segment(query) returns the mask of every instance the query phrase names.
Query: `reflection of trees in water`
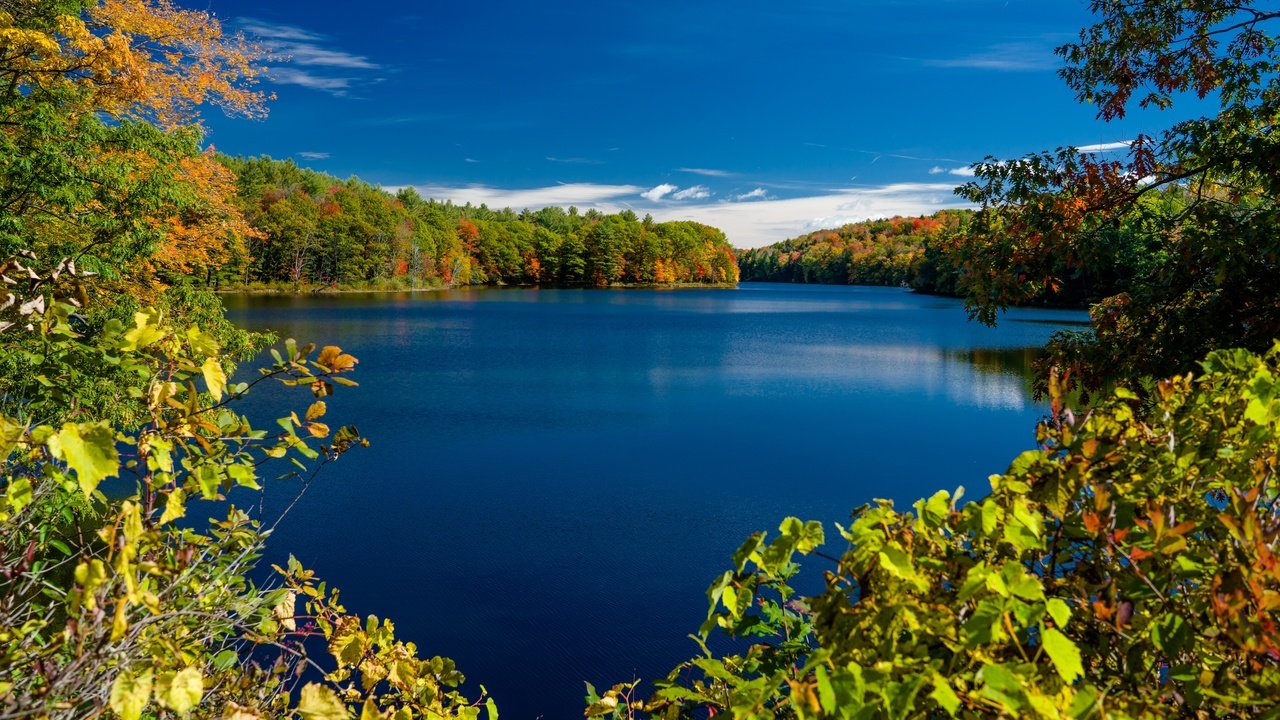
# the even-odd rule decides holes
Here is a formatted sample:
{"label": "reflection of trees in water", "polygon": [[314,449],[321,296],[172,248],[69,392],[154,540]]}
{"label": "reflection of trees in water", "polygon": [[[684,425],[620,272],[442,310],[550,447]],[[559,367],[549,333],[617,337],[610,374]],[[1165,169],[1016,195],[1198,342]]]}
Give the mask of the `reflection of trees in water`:
{"label": "reflection of trees in water", "polygon": [[949,359],[966,361],[981,373],[995,375],[1009,375],[1019,377],[1026,392],[1030,395],[1036,375],[1034,363],[1044,355],[1043,347],[1027,347],[1023,348],[977,348],[952,350],[947,353]]}

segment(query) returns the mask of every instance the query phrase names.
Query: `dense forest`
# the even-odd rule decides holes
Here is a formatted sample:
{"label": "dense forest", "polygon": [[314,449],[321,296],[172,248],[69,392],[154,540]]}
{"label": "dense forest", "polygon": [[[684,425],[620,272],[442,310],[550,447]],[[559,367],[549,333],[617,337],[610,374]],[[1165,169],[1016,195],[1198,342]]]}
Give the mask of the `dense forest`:
{"label": "dense forest", "polygon": [[963,233],[974,212],[966,210],[944,210],[927,217],[909,218],[899,217],[848,224],[835,229],[821,230],[759,248],[738,251],[737,256],[742,280],[748,281],[905,286],[942,294],[955,294],[955,270],[942,254],[944,235]]}
{"label": "dense forest", "polygon": [[[982,322],[1090,277],[1092,328],[1054,337],[1038,378],[1049,408],[1030,448],[970,495],[942,490],[906,509],[875,500],[835,527],[791,517],[744,540],[708,589],[699,653],[647,687],[633,680],[588,695],[586,717],[633,718],[1276,718],[1280,684],[1280,182],[1280,59],[1279,10],[1250,0],[1093,0],[1094,22],[1057,50],[1064,83],[1106,123],[1137,107],[1165,109],[1198,94],[1204,114],[1134,140],[1121,160],[1064,149],[975,164],[973,181],[958,190],[978,211],[887,223],[795,241],[785,263],[811,267],[790,279],[894,278],[895,258],[941,252],[971,313]],[[223,160],[203,150],[198,111],[207,104],[250,117],[265,113],[264,50],[206,13],[159,0],[0,0],[0,505],[0,718],[267,720],[498,719],[495,699],[468,684],[448,657],[425,655],[386,619],[347,610],[336,590],[294,559],[282,567],[258,567],[276,519],[260,514],[263,486],[290,477],[301,494],[324,467],[367,443],[357,429],[330,417],[333,394],[355,392],[357,359],[336,346],[271,340],[231,325],[208,285],[251,282],[586,282],[732,281],[735,261],[718,232],[702,226],[547,210],[525,215],[437,204],[265,160]],[[237,402],[264,383],[295,395],[274,425],[254,427]],[[823,586],[803,596],[794,582],[801,560],[821,567]],[[780,269],[782,254],[754,252],[747,264]],[[255,356],[264,364],[256,374],[234,371]]]}
{"label": "dense forest", "polygon": [[519,212],[425,200],[409,187],[393,195],[357,179],[341,180],[282,160],[220,157],[220,162],[236,176],[236,202],[251,230],[221,264],[207,266],[204,279],[211,284],[251,287],[270,286],[416,287],[438,285],[519,284],[579,284],[605,286],[618,284],[737,283],[738,273],[731,248],[720,230],[689,221],[657,222],[628,211],[612,214],[555,207]]}
{"label": "dense forest", "polygon": [[[976,210],[942,210],[929,216],[890,218],[854,223],[789,239],[768,246],[736,251],[742,281],[753,281],[910,287],[919,292],[965,298],[968,278],[964,270],[965,253],[970,246],[969,237]],[[1088,263],[1080,263],[1066,255],[1047,268],[1020,267],[1011,261],[1009,271],[1019,271],[1025,291],[1013,303],[1025,305],[1044,304],[1082,307],[1123,292],[1158,261],[1158,248],[1150,239],[1144,212],[1157,208],[1168,215],[1188,206],[1190,199],[1184,188],[1173,186],[1150,193],[1134,208],[1123,214],[1110,233],[1110,242],[1096,249],[1106,255],[1092,257]],[[1048,272],[1047,277],[1032,272]]]}

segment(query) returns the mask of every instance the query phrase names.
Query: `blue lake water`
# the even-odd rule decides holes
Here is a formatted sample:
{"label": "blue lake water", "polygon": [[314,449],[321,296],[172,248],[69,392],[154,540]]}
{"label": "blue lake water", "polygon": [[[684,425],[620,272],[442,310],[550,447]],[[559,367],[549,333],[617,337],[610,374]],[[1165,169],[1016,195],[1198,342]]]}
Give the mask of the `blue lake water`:
{"label": "blue lake water", "polygon": [[[852,508],[879,496],[907,504],[940,488],[967,487],[971,498],[988,490],[987,477],[1034,443],[1033,427],[1043,410],[1028,397],[1024,370],[1032,352],[1056,330],[1088,320],[1083,311],[1013,310],[993,330],[968,321],[960,302],[895,289],[745,283],[737,290],[607,290],[492,289],[315,297],[227,296],[229,316],[241,325],[320,344],[338,344],[359,358],[359,389],[338,389],[326,421],[356,424],[373,442],[325,472],[271,540],[269,561],[293,554],[339,588],[350,611],[387,617],[426,654],[453,657],[473,688],[483,682],[506,718],[581,718],[584,680],[605,687],[621,680],[659,678],[697,649],[687,637],[706,616],[705,588],[749,532],[774,529],[785,515],[840,522]],[[253,414],[271,412],[286,396],[267,391],[249,399]],[[277,502],[294,488],[269,488]]]}

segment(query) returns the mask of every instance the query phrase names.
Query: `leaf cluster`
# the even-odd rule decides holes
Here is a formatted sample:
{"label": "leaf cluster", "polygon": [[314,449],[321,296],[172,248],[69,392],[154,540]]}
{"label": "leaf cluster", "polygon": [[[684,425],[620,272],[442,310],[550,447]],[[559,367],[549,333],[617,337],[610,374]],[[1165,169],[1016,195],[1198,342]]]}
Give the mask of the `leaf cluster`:
{"label": "leaf cluster", "polygon": [[[848,527],[836,526],[846,548],[836,556],[821,555],[822,526],[788,518],[771,544],[757,533],[734,555],[734,567],[710,585],[709,621],[702,634],[717,628],[736,638],[760,638],[744,652],[717,657],[708,651],[675,669],[642,708],[611,708],[612,716],[695,717],[706,709],[745,718],[1106,717],[1276,717],[1280,683],[1280,491],[1275,482],[1280,444],[1280,348],[1279,343],[1263,356],[1237,349],[1209,354],[1199,377],[1179,376],[1159,384],[1151,407],[1121,388],[1080,417],[1056,404],[1056,420],[1040,425],[1040,448],[1018,456],[1004,474],[992,476],[990,495],[961,506],[962,491],[937,493],[904,513],[885,500],[856,510]],[[788,586],[798,554],[816,554],[829,561],[823,593],[796,599]]]}
{"label": "leaf cluster", "polygon": [[[128,324],[108,323],[99,333],[81,334],[71,319],[77,307],[56,302],[6,330],[44,348],[54,366],[70,358],[113,365],[117,394],[137,399],[145,411],[139,423],[123,426],[75,412],[56,425],[0,414],[0,696],[0,713],[7,717],[78,718],[106,713],[127,720],[156,716],[228,718],[347,718],[352,706],[365,718],[478,717],[487,703],[467,700],[455,688],[463,680],[446,658],[419,659],[414,645],[396,641],[390,622],[363,622],[340,605],[336,594],[295,562],[264,586],[252,579],[267,536],[282,516],[267,518],[234,502],[268,483],[294,477],[306,491],[322,467],[366,442],[353,426],[332,428],[325,422],[327,397],[345,385],[358,360],[334,346],[318,349],[287,340],[253,381],[229,380],[218,340],[197,326],[174,326],[159,310],[141,309]],[[305,410],[281,417],[274,432],[258,429],[234,410],[234,402],[264,381],[304,390],[311,399]],[[308,654],[308,637],[327,637],[332,660]],[[214,517],[196,513],[197,503],[206,503]],[[58,400],[51,395],[41,407],[51,408]]]}

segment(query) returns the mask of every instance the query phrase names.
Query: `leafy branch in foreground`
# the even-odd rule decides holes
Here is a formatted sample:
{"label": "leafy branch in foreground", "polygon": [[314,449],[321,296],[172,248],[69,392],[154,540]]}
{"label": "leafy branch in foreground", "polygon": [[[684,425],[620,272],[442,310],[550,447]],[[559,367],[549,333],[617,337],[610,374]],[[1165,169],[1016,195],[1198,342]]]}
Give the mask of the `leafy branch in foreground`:
{"label": "leafy branch in foreground", "polygon": [[1121,388],[1083,416],[1064,409],[1055,393],[1054,421],[1040,426],[1041,447],[1018,456],[1003,475],[991,476],[991,495],[961,506],[959,493],[939,492],[903,513],[884,500],[855,511],[850,526],[837,528],[847,546],[826,572],[823,593],[799,598],[790,587],[797,555],[816,554],[824,535],[819,523],[787,519],[771,543],[757,533],[734,555],[734,567],[709,587],[710,613],[698,643],[715,629],[751,645],[743,652],[717,656],[710,651],[676,668],[642,707],[616,702],[594,701],[588,716],[686,718],[724,712],[738,718],[831,718],[1030,717],[1041,718],[1280,717],[1280,490],[1275,483],[1280,444],[1280,343],[1261,356],[1239,349],[1210,353],[1199,377],[1179,376],[1157,385],[1151,407]]}
{"label": "leafy branch in foreground", "polygon": [[[280,518],[267,523],[233,503],[241,493],[260,489],[270,462],[286,461],[293,466],[281,478],[301,478],[303,493],[320,469],[365,441],[351,425],[332,429],[325,423],[326,399],[339,386],[348,386],[357,359],[332,346],[320,350],[288,341],[254,382],[230,382],[218,342],[197,326],[173,327],[159,311],[141,310],[130,325],[114,322],[90,337],[77,330],[74,307],[58,300],[54,287],[41,287],[44,311],[20,311],[26,324],[6,326],[5,335],[23,334],[16,344],[43,348],[54,357],[96,358],[111,378],[124,378],[117,394],[137,399],[145,410],[139,423],[123,427],[81,415],[52,426],[0,415],[0,457],[4,457],[0,507],[0,718],[78,718],[106,713],[128,720],[153,716],[346,719],[352,704],[364,718],[477,717],[486,703],[466,701],[455,688],[463,679],[446,658],[419,659],[415,646],[396,640],[390,623],[348,615],[332,591],[294,561],[265,587],[251,579],[265,541]],[[268,381],[311,390],[306,411],[281,418],[276,434],[256,429],[231,406],[255,384]],[[192,511],[198,501],[214,501],[223,514],[207,520]],[[312,656],[308,637],[324,637],[329,655]],[[27,299],[14,307],[36,307]]]}

